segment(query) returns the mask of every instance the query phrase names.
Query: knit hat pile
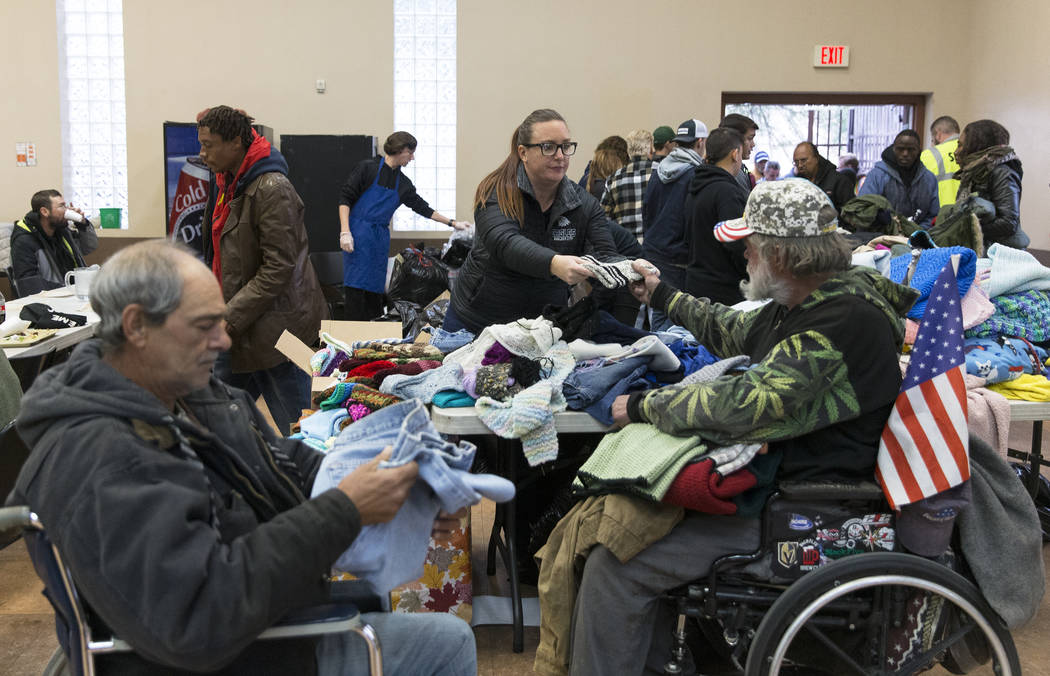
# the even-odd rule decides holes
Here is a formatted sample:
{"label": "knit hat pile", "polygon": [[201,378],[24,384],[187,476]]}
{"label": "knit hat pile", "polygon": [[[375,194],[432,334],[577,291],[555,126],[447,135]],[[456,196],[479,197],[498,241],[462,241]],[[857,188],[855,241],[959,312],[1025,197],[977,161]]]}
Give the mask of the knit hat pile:
{"label": "knit hat pile", "polygon": [[374,372],[373,377],[376,384],[373,386],[378,389],[385,378],[391,375],[416,375],[425,371],[437,368],[441,366],[442,362],[435,360],[427,360],[421,359],[404,364],[396,365],[391,368]]}
{"label": "knit hat pile", "polygon": [[374,358],[387,358],[394,357],[414,359],[424,359],[439,360],[443,359],[443,354],[439,349],[427,344],[410,343],[398,344],[388,344],[381,342],[370,342],[359,348],[354,350],[354,356],[363,358],[368,352],[373,352],[380,356]]}
{"label": "knit hat pile", "polygon": [[339,422],[340,429],[374,412],[387,406],[401,402],[402,398],[392,395],[383,393],[375,389],[362,385],[355,385],[345,402],[345,408],[349,417]]}
{"label": "knit hat pile", "polygon": [[393,362],[388,360],[380,359],[362,364],[347,372],[348,377],[356,377],[361,376],[368,377],[372,377],[378,372],[394,368],[398,365]]}

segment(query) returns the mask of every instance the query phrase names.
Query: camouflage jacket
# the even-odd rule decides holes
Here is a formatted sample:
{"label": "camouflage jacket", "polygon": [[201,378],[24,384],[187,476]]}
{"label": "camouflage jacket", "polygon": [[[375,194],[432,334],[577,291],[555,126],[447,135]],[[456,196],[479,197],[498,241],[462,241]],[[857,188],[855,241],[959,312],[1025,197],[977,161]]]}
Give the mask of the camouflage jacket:
{"label": "camouflage jacket", "polygon": [[795,478],[818,478],[833,466],[835,477],[854,476],[870,478],[879,436],[901,383],[898,358],[904,335],[904,315],[916,299],[916,291],[896,284],[867,268],[853,268],[828,280],[797,307],[789,309],[774,302],[753,311],[739,311],[693,297],[662,283],[654,293],[653,306],[663,308],[676,323],[688,328],[704,346],[722,358],[747,353],[755,366],[740,375],[728,375],[702,384],[674,385],[632,395],[627,407],[631,420],[650,422],[669,434],[696,434],[718,445],[770,441],[772,448],[784,451],[780,475],[791,474]]}

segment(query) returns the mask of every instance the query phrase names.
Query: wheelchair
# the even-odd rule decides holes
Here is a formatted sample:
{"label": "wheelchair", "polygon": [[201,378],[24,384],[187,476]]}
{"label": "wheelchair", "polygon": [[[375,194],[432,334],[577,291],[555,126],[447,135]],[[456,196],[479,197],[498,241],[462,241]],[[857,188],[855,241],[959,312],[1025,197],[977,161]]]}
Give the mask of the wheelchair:
{"label": "wheelchair", "polygon": [[[856,484],[785,482],[767,502],[762,516],[761,543],[756,552],[718,558],[707,577],[669,592],[664,599],[677,613],[671,658],[665,667],[665,674],[683,674],[690,649],[701,672],[769,676],[780,674],[875,675],[920,673],[939,664],[952,673],[964,674],[989,661],[1000,676],[1018,676],[1021,672],[1015,645],[1005,625],[968,577],[964,559],[950,549],[935,561],[902,551],[896,539],[894,515],[877,484],[870,482]],[[721,671],[712,671],[711,662],[721,665]]]}

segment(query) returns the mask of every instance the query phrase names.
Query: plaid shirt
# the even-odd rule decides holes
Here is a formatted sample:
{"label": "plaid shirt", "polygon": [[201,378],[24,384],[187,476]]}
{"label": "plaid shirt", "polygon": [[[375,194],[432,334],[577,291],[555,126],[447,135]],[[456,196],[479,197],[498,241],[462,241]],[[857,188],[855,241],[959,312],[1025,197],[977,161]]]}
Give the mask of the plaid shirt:
{"label": "plaid shirt", "polygon": [[634,156],[626,165],[612,174],[607,180],[601,203],[607,215],[634,235],[641,244],[643,237],[643,199],[647,185],[656,163],[642,156]]}

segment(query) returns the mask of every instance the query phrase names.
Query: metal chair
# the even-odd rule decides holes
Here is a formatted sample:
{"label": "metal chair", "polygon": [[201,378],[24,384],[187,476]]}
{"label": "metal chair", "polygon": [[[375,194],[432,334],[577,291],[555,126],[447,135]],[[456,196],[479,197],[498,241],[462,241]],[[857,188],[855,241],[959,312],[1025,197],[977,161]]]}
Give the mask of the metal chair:
{"label": "metal chair", "polygon": [[[72,575],[39,519],[26,505],[0,508],[0,533],[13,528],[25,529],[26,544],[38,575],[45,584],[45,594],[51,603],[56,615],[56,628],[60,644],[58,652],[63,652],[67,660],[62,660],[57,653],[52,658],[45,674],[64,673],[68,666],[73,674],[88,676],[96,674],[95,655],[133,651],[132,647],[98,624],[84,605],[74,583]],[[370,673],[374,676],[382,674],[382,659],[379,639],[372,627],[363,621],[357,606],[351,603],[340,602],[294,611],[260,634],[257,640],[265,640],[315,636],[350,631],[357,633],[368,645]]]}
{"label": "metal chair", "polygon": [[5,274],[8,279],[12,295],[8,300],[16,299],[21,297],[18,285],[13,273],[13,267],[7,266],[5,269]]}

